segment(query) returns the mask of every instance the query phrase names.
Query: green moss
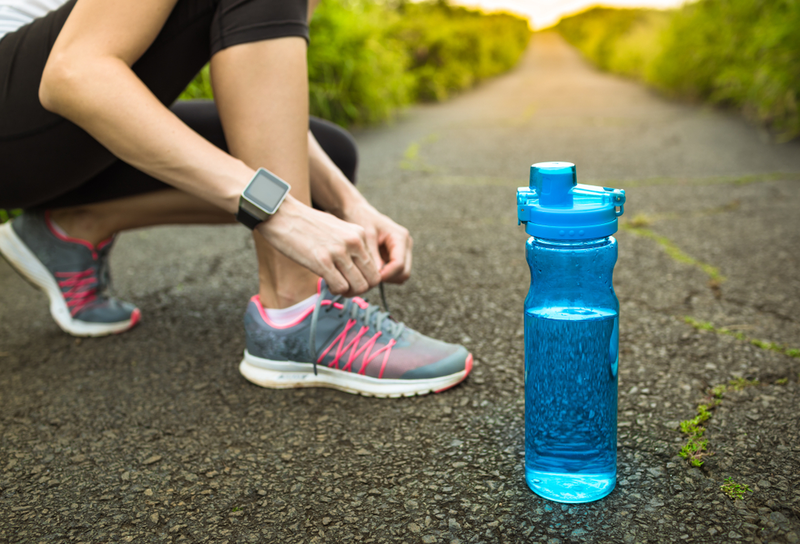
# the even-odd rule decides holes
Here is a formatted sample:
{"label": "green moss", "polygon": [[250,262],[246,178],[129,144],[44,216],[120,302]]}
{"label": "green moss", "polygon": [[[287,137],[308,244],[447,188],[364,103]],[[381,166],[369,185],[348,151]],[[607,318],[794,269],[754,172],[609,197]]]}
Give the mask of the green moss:
{"label": "green moss", "polygon": [[651,239],[658,243],[673,260],[698,268],[704,272],[715,285],[719,285],[726,280],[716,267],[701,261],[690,256],[684,252],[673,242],[669,238],[656,234],[652,230],[642,227],[635,227],[632,222],[622,224],[621,227],[628,232]]}
{"label": "green moss", "polygon": [[695,319],[690,316],[685,316],[683,321],[699,330],[702,330],[733,337],[738,340],[747,342],[759,348],[784,354],[785,355],[796,358],[800,357],[800,349],[787,347],[786,345],[762,340],[749,338],[741,332],[733,331],[724,327],[717,327],[709,322],[700,321]]}
{"label": "green moss", "polygon": [[409,145],[406,149],[402,160],[400,163],[400,169],[415,171],[434,172],[436,168],[428,164],[421,159],[419,155],[420,149],[423,145],[439,140],[438,134],[430,134],[421,140],[412,142]]}
{"label": "green moss", "polygon": [[748,485],[736,483],[732,477],[725,477],[723,485],[720,486],[720,490],[733,500],[740,500],[744,498],[746,493],[752,492]]}
{"label": "green moss", "polygon": [[720,391],[716,388],[709,391],[710,402],[699,404],[694,418],[680,422],[680,431],[688,436],[687,442],[683,445],[678,453],[682,457],[688,460],[692,466],[699,467],[704,464],[703,458],[714,454],[708,450],[708,440],[703,438],[706,428],[702,425],[711,418],[713,410],[721,403],[720,399],[715,397],[715,391]]}

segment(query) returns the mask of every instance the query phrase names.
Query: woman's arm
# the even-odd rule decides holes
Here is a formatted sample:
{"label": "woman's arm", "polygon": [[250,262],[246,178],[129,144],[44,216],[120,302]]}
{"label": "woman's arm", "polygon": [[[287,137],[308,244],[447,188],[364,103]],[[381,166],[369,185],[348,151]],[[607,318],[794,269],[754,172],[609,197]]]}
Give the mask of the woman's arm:
{"label": "woman's arm", "polygon": [[207,200],[232,213],[236,212],[240,192],[255,171],[242,162],[220,150],[193,131],[162,105],[130,68],[152,43],[172,10],[177,0],[139,0],[131,1],[79,0],[56,41],[45,68],[40,87],[40,100],[45,108],[70,120],[84,129],[119,158],[154,177]]}
{"label": "woman's arm", "polygon": [[[297,172],[300,179],[285,178],[291,184],[308,188],[306,134],[308,124],[306,105],[304,115],[286,116],[285,111],[301,111],[308,95],[276,84],[264,90],[251,104],[262,118],[256,133],[262,148],[271,150],[264,164],[249,164],[220,150],[187,127],[156,98],[130,68],[155,39],[178,0],[79,0],[54,44],[40,84],[40,99],[44,107],[76,123],[122,160],[160,180],[206,200],[233,214],[238,209],[239,195],[259,165],[283,174]],[[333,292],[360,293],[379,282],[377,267],[368,249],[364,229],[314,210],[290,195],[274,217],[258,226],[258,231],[282,253],[326,279]],[[221,69],[243,55],[259,54],[257,61],[226,75],[227,79],[238,78],[240,87],[246,85],[254,70],[272,69],[274,81],[288,83],[305,81],[305,40],[292,37],[236,46],[222,51],[213,58]],[[252,126],[226,128],[226,136],[241,146],[253,145],[244,135],[252,132]],[[303,62],[285,63],[287,53]],[[302,138],[285,138],[299,129]],[[296,164],[307,165],[299,171]],[[227,86],[238,84],[227,80]]]}

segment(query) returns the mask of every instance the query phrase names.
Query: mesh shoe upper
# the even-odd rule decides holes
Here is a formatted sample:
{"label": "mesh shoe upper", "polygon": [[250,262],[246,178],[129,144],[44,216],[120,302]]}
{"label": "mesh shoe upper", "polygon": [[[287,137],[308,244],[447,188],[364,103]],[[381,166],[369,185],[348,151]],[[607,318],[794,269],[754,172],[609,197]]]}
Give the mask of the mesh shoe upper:
{"label": "mesh shoe upper", "polygon": [[[254,356],[275,361],[288,361],[322,365],[375,378],[390,379],[425,379],[448,375],[464,370],[468,352],[463,347],[429,338],[395,321],[385,313],[358,297],[350,299],[330,294],[324,284],[320,282],[320,298],[316,308],[311,309],[297,321],[285,327],[272,326],[269,321],[256,295],[250,302],[245,317],[248,352]],[[314,344],[309,344],[314,323]]]}
{"label": "mesh shoe upper", "polygon": [[95,247],[83,240],[70,238],[57,232],[50,222],[47,211],[43,213],[27,212],[13,220],[12,227],[18,237],[55,278],[73,319],[95,323],[114,323],[128,320],[136,309],[133,305],[110,298],[107,294],[110,283],[108,260],[114,237],[102,242]]}

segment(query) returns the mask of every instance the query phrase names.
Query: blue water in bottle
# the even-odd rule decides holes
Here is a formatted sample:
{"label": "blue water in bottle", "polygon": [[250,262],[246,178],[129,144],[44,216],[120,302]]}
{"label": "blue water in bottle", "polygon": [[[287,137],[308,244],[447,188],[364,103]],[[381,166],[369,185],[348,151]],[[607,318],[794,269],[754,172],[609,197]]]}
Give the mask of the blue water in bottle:
{"label": "blue water in bottle", "polygon": [[557,502],[578,503],[600,499],[612,491],[616,482],[616,444],[619,304],[613,289],[612,276],[617,257],[617,243],[611,234],[617,230],[617,217],[623,213],[624,191],[576,184],[574,164],[566,163],[538,163],[531,168],[531,185],[518,190],[518,213],[530,237],[525,247],[531,273],[531,287],[525,301],[525,473],[528,486],[540,496]]}

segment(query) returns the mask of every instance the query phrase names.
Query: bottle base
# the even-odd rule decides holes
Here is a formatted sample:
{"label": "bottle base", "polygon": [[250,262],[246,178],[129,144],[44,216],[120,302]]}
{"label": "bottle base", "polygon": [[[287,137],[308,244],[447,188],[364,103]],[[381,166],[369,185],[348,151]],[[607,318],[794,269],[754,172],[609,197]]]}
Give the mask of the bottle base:
{"label": "bottle base", "polygon": [[616,473],[588,474],[549,473],[530,470],[526,469],[526,483],[532,491],[543,498],[556,502],[573,504],[591,502],[601,499],[612,492],[616,483]]}

